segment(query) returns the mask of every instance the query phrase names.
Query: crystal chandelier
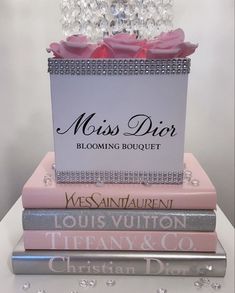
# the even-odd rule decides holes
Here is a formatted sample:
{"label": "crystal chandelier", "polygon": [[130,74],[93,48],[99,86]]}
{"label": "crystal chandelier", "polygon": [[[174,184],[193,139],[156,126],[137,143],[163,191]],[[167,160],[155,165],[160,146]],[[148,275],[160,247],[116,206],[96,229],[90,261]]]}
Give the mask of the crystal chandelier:
{"label": "crystal chandelier", "polygon": [[122,32],[133,33],[142,38],[153,38],[161,32],[166,31],[172,28],[172,22],[173,14],[172,12],[173,0],[61,0],[61,18],[62,28],[65,35],[80,34],[88,35],[93,41],[97,41],[101,39],[105,36]]}

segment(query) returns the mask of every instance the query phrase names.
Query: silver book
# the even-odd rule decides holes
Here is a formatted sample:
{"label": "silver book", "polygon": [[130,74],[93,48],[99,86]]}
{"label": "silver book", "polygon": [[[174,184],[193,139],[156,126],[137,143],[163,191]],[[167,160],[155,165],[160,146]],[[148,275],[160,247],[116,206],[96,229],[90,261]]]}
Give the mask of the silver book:
{"label": "silver book", "polygon": [[172,276],[191,276],[224,277],[226,270],[226,254],[220,243],[217,244],[217,249],[215,253],[181,252],[134,252],[124,251],[120,252],[114,251],[36,251],[24,250],[22,239],[16,247],[12,254],[12,268],[14,274],[37,274],[42,275],[46,274],[61,275],[135,275]]}
{"label": "silver book", "polygon": [[27,209],[23,211],[23,229],[26,230],[129,230],[176,231],[195,231],[210,232],[215,230],[216,220],[216,216],[214,210],[129,210],[92,209]]}

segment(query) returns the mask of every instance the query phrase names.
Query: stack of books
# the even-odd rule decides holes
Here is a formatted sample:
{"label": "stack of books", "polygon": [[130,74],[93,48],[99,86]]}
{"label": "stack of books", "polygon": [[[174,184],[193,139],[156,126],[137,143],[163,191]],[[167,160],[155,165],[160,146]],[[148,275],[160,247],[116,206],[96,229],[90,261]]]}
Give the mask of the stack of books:
{"label": "stack of books", "polygon": [[66,274],[145,275],[198,276],[224,276],[226,268],[226,255],[218,239],[215,231],[216,221],[216,190],[198,162],[192,154],[184,154],[184,184],[104,184],[100,182],[93,184],[78,183],[74,184],[57,184],[54,176],[55,162],[54,153],[50,152],[46,155],[24,187],[22,192],[23,208],[23,225],[24,231],[23,238],[16,247],[12,255],[13,273],[18,274]]}

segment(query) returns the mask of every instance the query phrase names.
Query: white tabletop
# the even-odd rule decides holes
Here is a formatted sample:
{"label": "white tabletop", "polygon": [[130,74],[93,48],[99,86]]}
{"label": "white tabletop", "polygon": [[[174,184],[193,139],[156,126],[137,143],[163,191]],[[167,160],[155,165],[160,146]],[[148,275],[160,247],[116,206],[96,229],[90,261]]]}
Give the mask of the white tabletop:
{"label": "white tabletop", "polygon": [[[210,278],[210,282],[217,282],[221,284],[222,288],[216,291],[210,287],[204,287],[199,290],[194,287],[194,282],[199,278],[191,277],[163,277],[157,276],[153,277],[127,276],[72,276],[68,275],[64,276],[47,276],[21,275],[15,276],[11,270],[10,257],[13,249],[22,234],[22,221],[21,217],[22,209],[21,199],[20,198],[0,223],[0,249],[0,292],[9,293],[27,292],[28,293],[38,292],[39,289],[44,289],[46,293],[70,293],[73,291],[93,293],[102,292],[118,293],[122,292],[145,293],[156,293],[158,288],[162,288],[167,289],[167,293],[178,293],[209,292],[234,293],[234,228],[220,209],[218,207],[217,216],[217,232],[220,240],[227,253],[228,262],[227,265],[227,272],[225,278]],[[79,287],[79,281],[83,279],[93,279],[97,280],[97,285],[93,288],[83,288]],[[115,280],[116,284],[112,288],[105,285],[106,281],[111,279]],[[25,291],[21,288],[28,281],[31,285],[29,290]]]}

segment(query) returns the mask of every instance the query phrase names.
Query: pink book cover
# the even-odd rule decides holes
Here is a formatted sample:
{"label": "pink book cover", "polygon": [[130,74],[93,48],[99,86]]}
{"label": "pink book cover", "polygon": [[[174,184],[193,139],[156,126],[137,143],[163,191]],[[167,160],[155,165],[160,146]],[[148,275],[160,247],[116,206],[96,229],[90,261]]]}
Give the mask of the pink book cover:
{"label": "pink book cover", "polygon": [[24,208],[106,208],[127,209],[216,209],[216,191],[210,180],[194,156],[187,152],[184,157],[185,167],[191,175],[191,181],[186,180],[183,184],[178,185],[156,184],[149,185],[137,184],[85,184],[81,183],[77,184],[58,184],[55,182],[53,165],[54,161],[54,153],[49,151],[43,159],[23,188],[22,199]]}
{"label": "pink book cover", "polygon": [[137,251],[194,251],[207,252],[216,250],[217,236],[215,232],[179,232],[157,231],[153,232],[137,231],[39,231],[33,230],[35,231],[24,231],[24,243],[25,249],[56,250],[104,250]]}

